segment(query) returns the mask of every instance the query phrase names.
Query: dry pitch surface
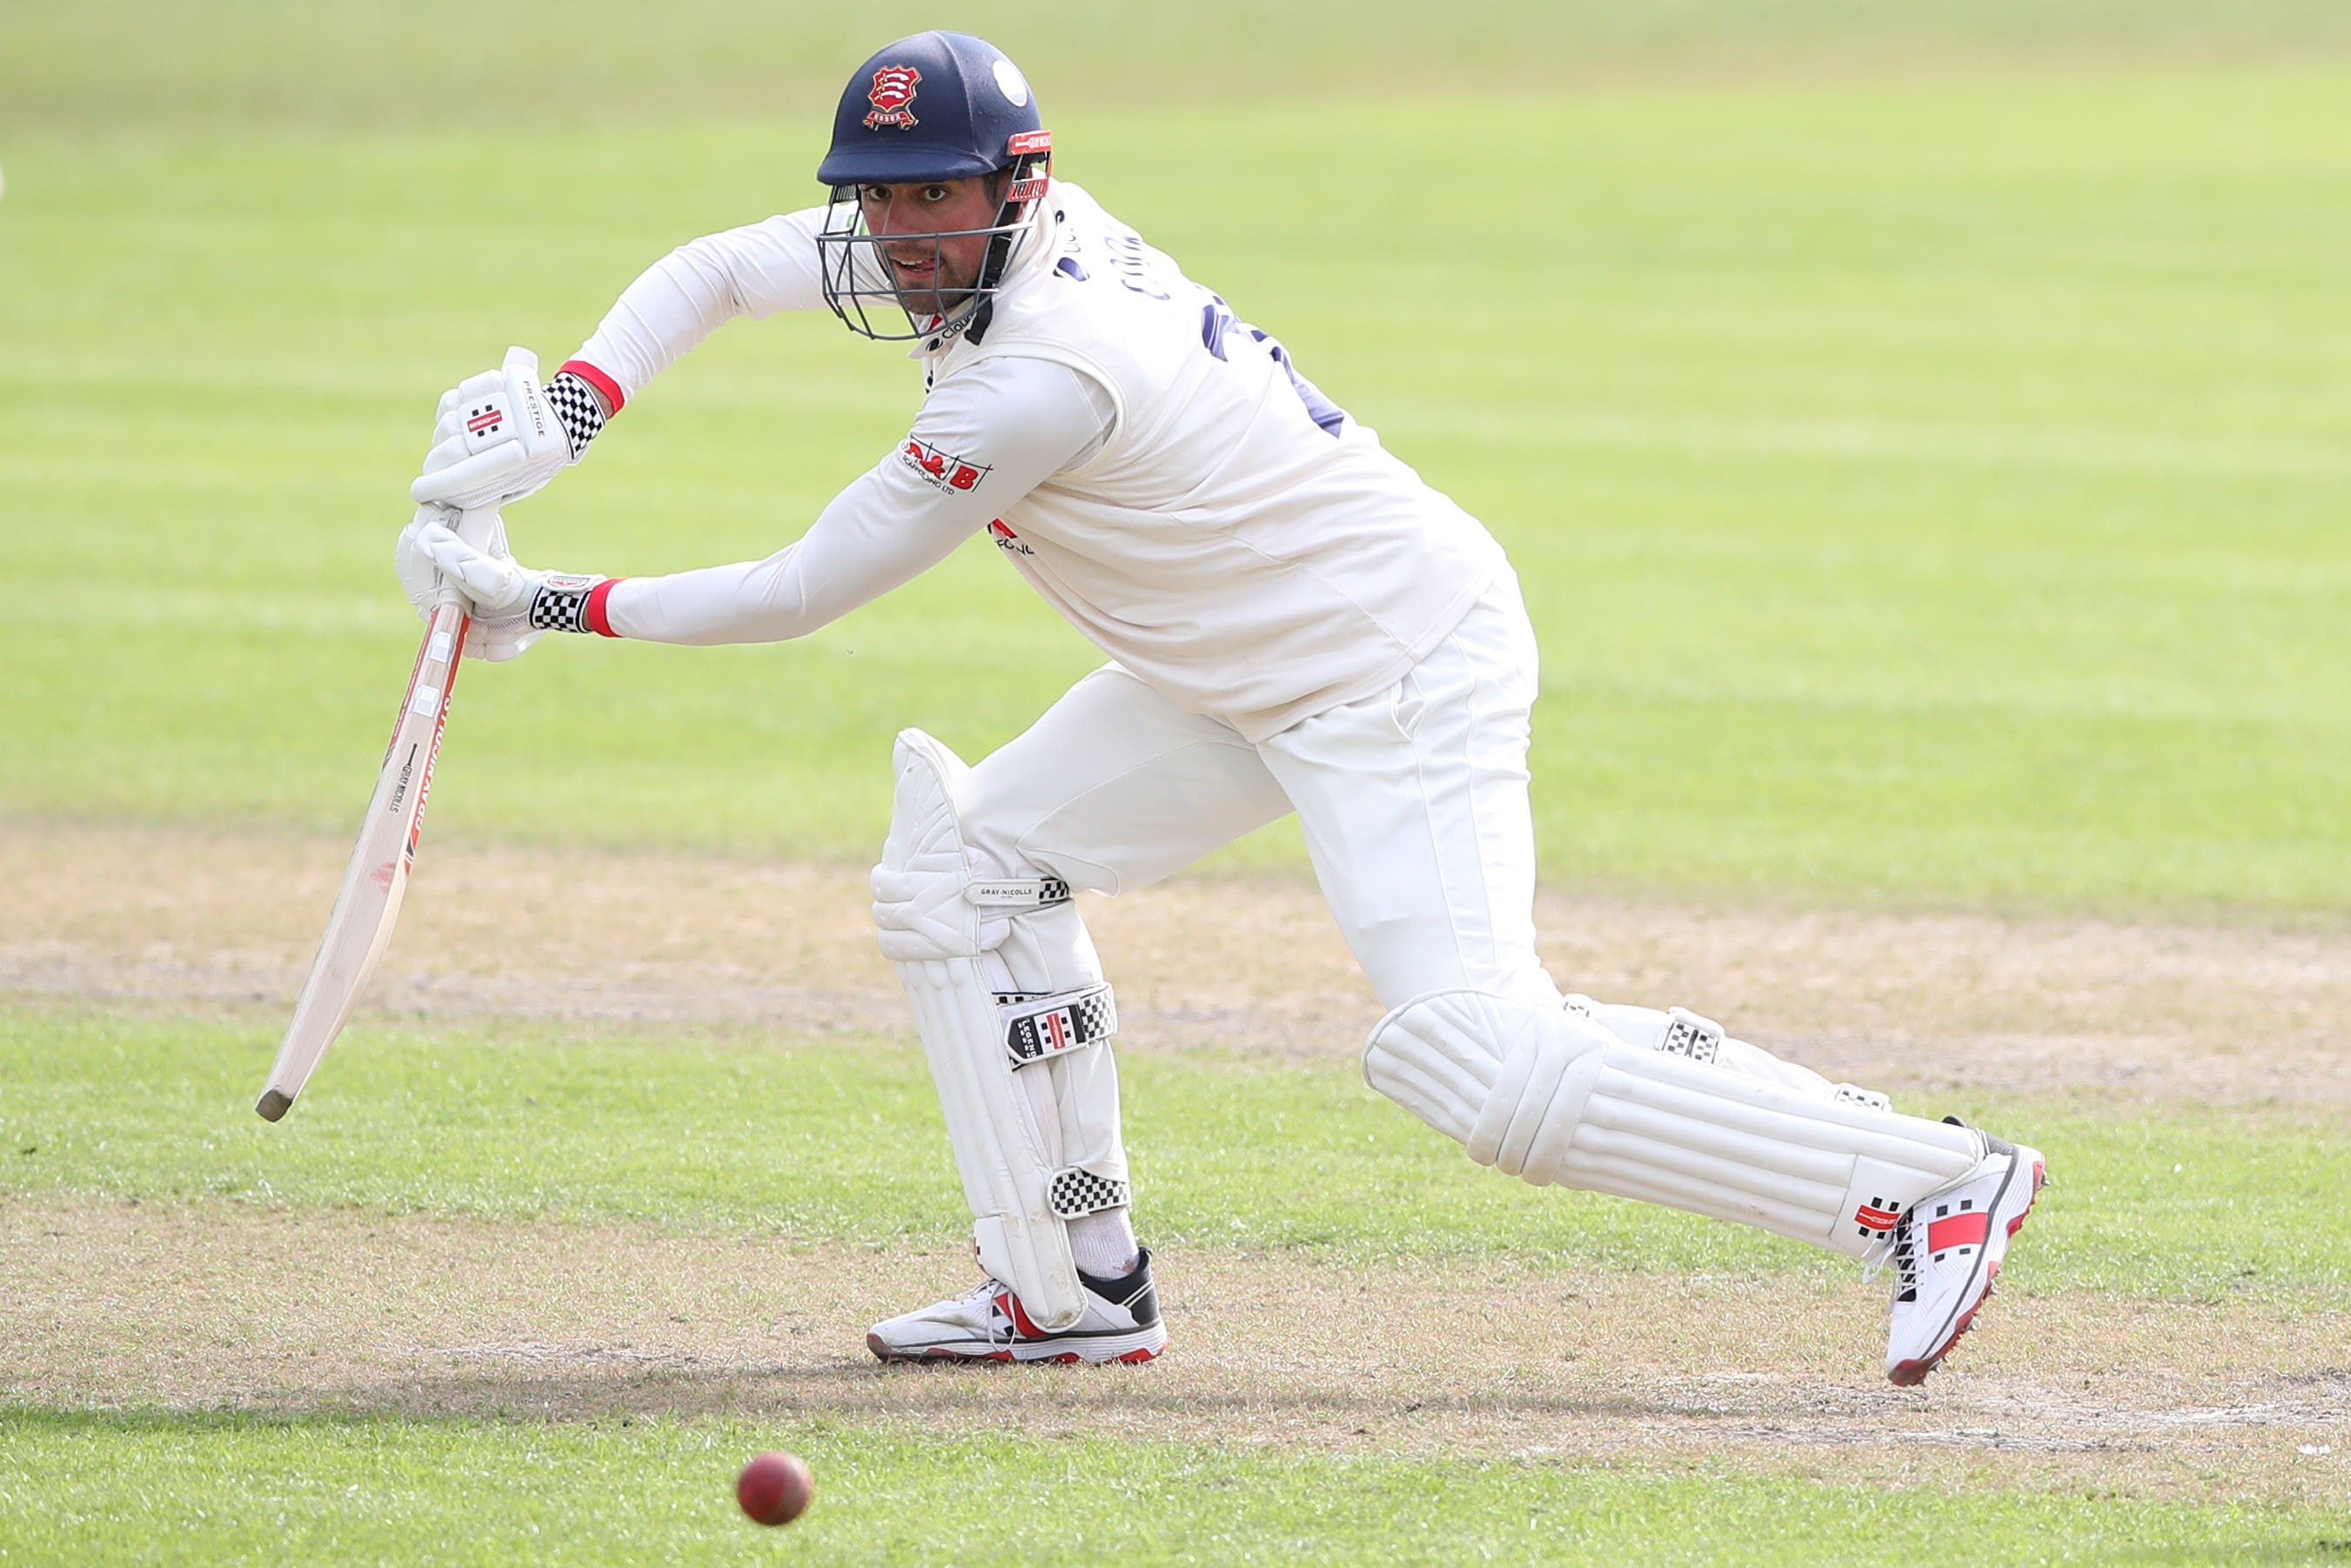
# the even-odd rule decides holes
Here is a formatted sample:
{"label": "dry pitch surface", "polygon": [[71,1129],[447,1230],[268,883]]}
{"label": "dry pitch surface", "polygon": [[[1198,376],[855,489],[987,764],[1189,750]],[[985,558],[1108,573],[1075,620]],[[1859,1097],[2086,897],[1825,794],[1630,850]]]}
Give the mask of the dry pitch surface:
{"label": "dry pitch surface", "polygon": [[[1150,1369],[1010,1375],[877,1367],[861,1349],[865,1319],[965,1281],[967,1262],[947,1249],[883,1251],[599,1227],[130,1204],[56,1197],[10,1201],[0,1248],[0,1387],[34,1403],[585,1416],[708,1412],[922,1425],[941,1416],[1052,1435],[1144,1433],[1333,1449],[1719,1459],[1825,1476],[2029,1475],[2212,1495],[2312,1500],[2339,1493],[2351,1370],[2351,1313],[2044,1295],[2002,1301],[1949,1371],[1916,1394],[1875,1380],[1876,1291],[1439,1264],[1339,1271],[1282,1254],[1181,1251],[1165,1259],[1174,1354]],[[1553,972],[1596,995],[1689,1002],[1835,1074],[1903,1089],[2061,1092],[2072,1083],[2153,1101],[2303,1102],[2334,1116],[2351,1100],[2351,936],[1967,918],[1744,913],[1552,900],[1542,910]],[[851,869],[435,846],[374,998],[384,1016],[455,1019],[560,1015],[586,1029],[905,1030],[900,1001],[866,935],[862,874]],[[298,985],[343,853],[329,842],[17,823],[0,828],[0,991],[54,1006],[234,1017],[276,1014]],[[1308,887],[1179,883],[1091,908],[1138,1051],[1213,1044],[1285,1052],[1351,1052],[1375,1009]]]}

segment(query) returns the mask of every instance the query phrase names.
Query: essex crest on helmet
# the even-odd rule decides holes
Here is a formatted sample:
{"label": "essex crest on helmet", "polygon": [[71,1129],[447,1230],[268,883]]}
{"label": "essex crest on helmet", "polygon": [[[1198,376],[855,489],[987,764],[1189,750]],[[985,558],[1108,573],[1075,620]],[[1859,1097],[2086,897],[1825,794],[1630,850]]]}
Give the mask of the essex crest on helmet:
{"label": "essex crest on helmet", "polygon": [[921,71],[908,65],[888,65],[875,70],[866,97],[872,109],[864,116],[863,124],[869,130],[888,126],[910,131],[920,123],[909,110],[922,78]]}

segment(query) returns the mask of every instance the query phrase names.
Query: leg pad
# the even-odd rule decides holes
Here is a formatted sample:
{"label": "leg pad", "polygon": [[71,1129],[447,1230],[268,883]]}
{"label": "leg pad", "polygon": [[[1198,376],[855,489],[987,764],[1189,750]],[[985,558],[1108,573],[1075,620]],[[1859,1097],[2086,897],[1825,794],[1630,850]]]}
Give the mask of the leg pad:
{"label": "leg pad", "polygon": [[1731,1071],[1701,1052],[1721,1032],[1691,1015],[1672,1015],[1656,1047],[1630,1045],[1583,1011],[1520,1003],[1492,993],[1453,989],[1420,997],[1390,1013],[1373,1031],[1364,1060],[1369,1082],[1463,1145],[1473,1159],[1537,1185],[1563,1185],[1650,1201],[1756,1226],[1860,1258],[1876,1251],[1893,1215],[1963,1174],[1981,1156],[1981,1138],[1971,1130],[1901,1115],[1874,1105]]}

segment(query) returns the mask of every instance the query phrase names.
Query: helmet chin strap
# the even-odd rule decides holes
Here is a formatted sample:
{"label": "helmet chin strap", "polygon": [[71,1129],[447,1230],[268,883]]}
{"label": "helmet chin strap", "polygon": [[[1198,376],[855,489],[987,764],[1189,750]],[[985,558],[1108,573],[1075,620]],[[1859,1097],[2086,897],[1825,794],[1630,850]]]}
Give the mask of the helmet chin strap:
{"label": "helmet chin strap", "polygon": [[927,347],[935,349],[958,334],[979,345],[992,322],[995,296],[1011,265],[1014,252],[1023,239],[1031,238],[1045,186],[1043,171],[1032,173],[1024,165],[1035,163],[1050,166],[1049,152],[1034,159],[1023,158],[1013,163],[1008,193],[1032,187],[1038,193],[1008,198],[1000,204],[995,225],[999,231],[991,237],[972,291],[977,301],[953,320],[943,319],[929,334]]}
{"label": "helmet chin strap", "polygon": [[971,342],[979,344],[992,320],[994,296],[1010,265],[1014,249],[1035,228],[1035,218],[1049,184],[1051,157],[1049,137],[1040,150],[1019,154],[1008,167],[1007,194],[997,217],[998,234],[991,238],[975,287],[981,298],[964,331]]}

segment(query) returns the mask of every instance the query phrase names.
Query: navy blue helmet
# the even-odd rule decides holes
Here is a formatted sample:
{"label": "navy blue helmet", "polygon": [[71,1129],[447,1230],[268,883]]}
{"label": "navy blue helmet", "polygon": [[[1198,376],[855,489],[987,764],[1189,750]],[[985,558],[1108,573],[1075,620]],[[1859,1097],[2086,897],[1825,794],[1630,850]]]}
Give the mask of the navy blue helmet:
{"label": "navy blue helmet", "polygon": [[1042,132],[1042,120],[1027,80],[1000,50],[968,34],[932,31],[900,40],[877,52],[853,73],[837,108],[831,144],[816,174],[819,182],[831,186],[958,178],[990,173],[1013,161],[1012,138]]}
{"label": "navy blue helmet", "polygon": [[[831,205],[818,238],[826,301],[851,329],[873,338],[904,340],[985,332],[989,303],[1029,226],[1032,204],[1047,189],[1051,144],[1026,78],[999,49],[970,35],[934,30],[904,38],[878,51],[853,73],[837,108],[831,142],[816,177],[831,188]],[[935,241],[984,235],[990,238],[977,278],[969,289],[907,296],[895,286],[879,237],[867,231],[859,200],[860,187],[989,176],[1003,173],[1003,191],[993,225],[922,236]],[[883,331],[867,315],[870,303],[897,304],[906,314],[909,331]]]}

